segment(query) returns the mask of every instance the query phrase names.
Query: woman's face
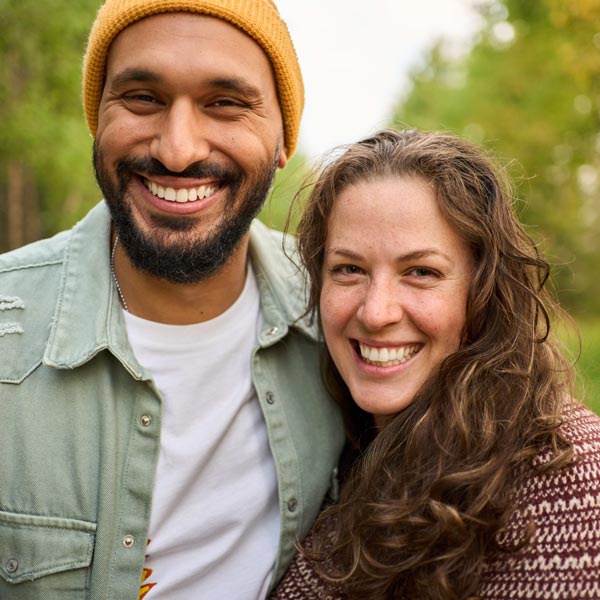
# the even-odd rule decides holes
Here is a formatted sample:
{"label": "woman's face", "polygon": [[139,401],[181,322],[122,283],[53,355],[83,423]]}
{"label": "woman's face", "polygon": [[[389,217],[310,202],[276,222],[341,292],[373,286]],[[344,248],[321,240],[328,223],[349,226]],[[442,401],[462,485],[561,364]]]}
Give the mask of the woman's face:
{"label": "woman's face", "polygon": [[330,353],[355,402],[363,409],[373,414],[378,425],[386,424],[386,416],[396,414],[410,404],[418,391],[443,359],[458,349],[465,320],[467,294],[473,265],[470,249],[443,216],[439,208],[434,189],[419,178],[392,177],[373,181],[364,181],[348,187],[339,194],[328,220],[320,304],[323,330]]}

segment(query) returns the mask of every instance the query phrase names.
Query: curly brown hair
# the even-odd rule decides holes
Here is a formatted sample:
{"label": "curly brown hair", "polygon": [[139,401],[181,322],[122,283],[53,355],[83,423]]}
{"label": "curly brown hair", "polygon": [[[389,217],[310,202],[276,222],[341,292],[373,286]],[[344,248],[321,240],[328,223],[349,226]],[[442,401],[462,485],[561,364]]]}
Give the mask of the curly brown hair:
{"label": "curly brown hair", "polygon": [[[471,249],[475,265],[469,289],[465,323],[459,350],[445,359],[409,405],[375,435],[371,417],[356,406],[329,355],[325,355],[324,374],[329,390],[344,412],[349,439],[361,453],[344,484],[339,502],[327,508],[318,520],[312,548],[303,550],[324,578],[339,585],[351,598],[374,600],[391,598],[462,599],[474,594],[486,554],[497,550],[496,536],[512,512],[511,496],[521,471],[544,446],[554,449],[554,459],[543,467],[553,469],[572,461],[572,449],[559,432],[563,404],[570,391],[573,371],[550,335],[550,316],[559,309],[545,288],[550,268],[519,223],[512,204],[512,187],[504,172],[481,148],[455,137],[439,133],[386,130],[346,148],[323,167],[309,195],[297,232],[300,256],[310,278],[309,310],[318,315],[328,218],[339,192],[358,182],[405,176],[416,177],[433,184],[443,214]],[[526,544],[533,531],[522,532]]]}

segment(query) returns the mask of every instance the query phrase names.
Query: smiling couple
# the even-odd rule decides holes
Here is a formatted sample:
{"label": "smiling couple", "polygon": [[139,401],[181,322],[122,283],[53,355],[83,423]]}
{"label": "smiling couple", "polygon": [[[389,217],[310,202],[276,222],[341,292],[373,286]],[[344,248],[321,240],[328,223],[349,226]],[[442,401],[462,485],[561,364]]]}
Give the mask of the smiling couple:
{"label": "smiling couple", "polygon": [[255,220],[275,176],[295,150],[304,98],[300,70],[289,34],[272,0],[106,0],[93,25],[83,66],[84,113],[94,140],[94,167],[104,199],[74,229],[0,257],[0,578],[0,597],[34,600],[105,599],[406,598],[600,598],[600,421],[570,394],[571,371],[550,331],[550,318],[557,309],[544,288],[549,267],[525,235],[513,212],[509,185],[484,151],[455,137],[434,133],[386,130],[344,148],[324,164],[306,202],[297,239],[270,230]]}

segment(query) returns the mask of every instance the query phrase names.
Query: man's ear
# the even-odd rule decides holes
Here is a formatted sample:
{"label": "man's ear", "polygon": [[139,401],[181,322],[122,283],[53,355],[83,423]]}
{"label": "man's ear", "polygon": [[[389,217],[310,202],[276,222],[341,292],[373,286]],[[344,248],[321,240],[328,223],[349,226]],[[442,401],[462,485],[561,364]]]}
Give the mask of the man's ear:
{"label": "man's ear", "polygon": [[280,169],[284,168],[288,161],[287,153],[286,152],[285,148],[282,148],[280,152],[278,162],[278,166]]}

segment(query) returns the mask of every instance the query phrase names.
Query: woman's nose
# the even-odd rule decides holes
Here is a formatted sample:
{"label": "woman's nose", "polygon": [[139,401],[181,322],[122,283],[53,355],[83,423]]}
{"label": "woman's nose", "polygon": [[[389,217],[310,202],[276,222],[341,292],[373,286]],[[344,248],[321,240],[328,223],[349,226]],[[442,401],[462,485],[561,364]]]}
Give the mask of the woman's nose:
{"label": "woman's nose", "polygon": [[392,281],[380,281],[376,282],[371,282],[366,291],[365,296],[361,305],[358,316],[366,327],[371,330],[381,329],[389,325],[399,322],[402,318],[404,313],[398,286],[394,285]]}

